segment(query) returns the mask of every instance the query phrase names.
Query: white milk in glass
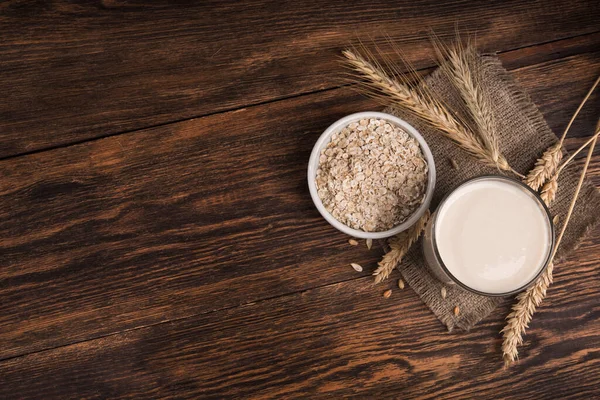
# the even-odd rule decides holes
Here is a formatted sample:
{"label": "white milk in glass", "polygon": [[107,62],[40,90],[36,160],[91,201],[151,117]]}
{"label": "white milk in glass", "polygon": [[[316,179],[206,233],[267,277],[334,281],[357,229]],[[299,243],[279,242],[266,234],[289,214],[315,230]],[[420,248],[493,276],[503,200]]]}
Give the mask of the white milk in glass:
{"label": "white milk in glass", "polygon": [[479,292],[496,295],[509,293],[527,286],[545,266],[552,250],[553,240],[553,229],[550,217],[538,198],[519,183],[502,177],[482,177],[470,181],[462,185],[446,198],[433,216],[425,233],[424,246],[425,256],[431,269],[440,279],[449,283],[458,282],[467,287]]}

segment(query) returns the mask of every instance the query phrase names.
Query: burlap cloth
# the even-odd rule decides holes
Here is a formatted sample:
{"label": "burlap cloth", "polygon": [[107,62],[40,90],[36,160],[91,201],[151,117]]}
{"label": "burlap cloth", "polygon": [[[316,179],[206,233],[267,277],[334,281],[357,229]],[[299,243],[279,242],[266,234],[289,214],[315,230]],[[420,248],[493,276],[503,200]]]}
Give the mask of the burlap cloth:
{"label": "burlap cloth", "polygon": [[[513,168],[525,175],[533,166],[535,162],[546,149],[557,142],[557,138],[549,128],[539,111],[528,96],[502,66],[498,58],[494,56],[481,56],[471,66],[476,79],[480,83],[483,93],[491,99],[501,150]],[[442,300],[441,293],[442,284],[429,274],[422,255],[420,240],[412,248],[398,267],[404,279],[438,318],[451,332],[455,327],[468,329],[485,317],[501,302],[501,298],[487,297],[471,293],[457,286],[447,286],[447,298]],[[445,195],[469,178],[487,174],[499,174],[498,170],[478,162],[434,129],[422,123],[418,119],[392,108],[386,108],[386,112],[397,115],[414,125],[422,134],[430,147],[436,163],[437,181],[431,207],[433,211]],[[557,262],[580,243],[587,232],[595,227],[600,209],[600,195],[594,185],[585,181],[557,255]],[[573,163],[561,173],[556,200],[550,208],[552,215],[559,215],[558,232],[565,217],[580,174],[580,168]],[[430,89],[439,95],[451,110],[464,110],[460,96],[444,74],[437,70],[425,79]],[[457,162],[458,170],[451,167],[450,158]],[[458,305],[460,309],[459,315],[455,316],[452,309]],[[554,268],[560,268],[559,262]]]}

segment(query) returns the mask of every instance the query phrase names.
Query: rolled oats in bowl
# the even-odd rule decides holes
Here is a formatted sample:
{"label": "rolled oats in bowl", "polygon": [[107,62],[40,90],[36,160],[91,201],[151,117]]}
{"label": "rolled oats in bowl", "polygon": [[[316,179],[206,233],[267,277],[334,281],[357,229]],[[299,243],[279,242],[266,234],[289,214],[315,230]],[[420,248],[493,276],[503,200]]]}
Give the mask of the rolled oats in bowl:
{"label": "rolled oats in bowl", "polygon": [[426,195],[428,180],[428,165],[418,141],[404,129],[384,119],[378,118],[363,118],[355,122],[352,122],[331,136],[331,140],[320,152],[315,182],[318,195],[327,211],[338,221],[351,228],[367,232],[379,232],[388,230],[406,221],[422,204]]}

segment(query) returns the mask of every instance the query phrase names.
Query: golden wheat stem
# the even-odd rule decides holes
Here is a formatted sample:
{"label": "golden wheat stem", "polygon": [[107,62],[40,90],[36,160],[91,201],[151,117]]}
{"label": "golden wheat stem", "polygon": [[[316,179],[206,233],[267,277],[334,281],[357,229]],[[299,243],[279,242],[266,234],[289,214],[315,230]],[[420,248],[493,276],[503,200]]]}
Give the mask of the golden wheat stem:
{"label": "golden wheat stem", "polygon": [[574,157],[577,153],[589,143],[593,138],[588,141],[584,146],[573,155],[559,169],[559,165],[562,159],[562,146],[571,126],[581,110],[597,86],[600,81],[600,75],[589,90],[584,98],[571,118],[558,143],[552,146],[543,154],[541,158],[537,160],[535,166],[529,173],[525,179],[525,183],[535,190],[538,190],[543,187],[547,180],[556,175],[555,180],[560,172]]}
{"label": "golden wheat stem", "polygon": [[374,271],[375,281],[376,284],[381,282],[388,278],[390,274],[399,263],[415,241],[420,237],[430,216],[430,211],[426,210],[422,217],[411,227],[406,231],[399,234],[389,240],[390,249],[378,264],[378,268]]}
{"label": "golden wheat stem", "polygon": [[578,107],[568,124],[560,139],[561,147],[571,126],[574,121],[582,108],[589,98],[597,86],[600,82],[600,76],[599,76],[594,83],[587,93],[586,95]]}
{"label": "golden wheat stem", "polygon": [[[597,140],[598,140],[598,136],[596,135],[591,143],[582,172],[580,175],[578,183],[574,194],[572,199],[563,225],[560,233],[556,241],[553,253],[552,254],[552,259],[553,259],[562,240],[574,209],[576,201],[578,197],[593,154]],[[598,130],[600,126],[600,120],[596,129]]]}
{"label": "golden wheat stem", "polygon": [[[508,322],[501,332],[503,333],[503,340],[502,349],[505,366],[512,364],[518,357],[518,347],[523,341],[522,336],[527,328],[537,307],[540,305],[546,294],[547,289],[552,283],[553,262],[551,261],[546,269],[531,287],[517,296],[517,302],[512,308],[512,312],[507,316]],[[565,220],[555,244],[551,258],[553,260],[565,233],[586,175],[598,137],[594,136],[582,171],[580,175],[579,180],[568,210]]]}
{"label": "golden wheat stem", "polygon": [[549,178],[543,186],[541,191],[540,196],[549,207],[556,197],[556,193],[558,189],[558,179],[561,172],[575,156],[576,154],[586,146],[595,141],[600,133],[600,121],[599,119],[594,135],[581,147],[558,168],[552,177]]}
{"label": "golden wheat stem", "polygon": [[515,170],[511,167],[510,166],[510,171],[515,175],[521,179],[527,178],[522,174]]}
{"label": "golden wheat stem", "polygon": [[584,149],[593,141],[599,137],[600,133],[600,121],[599,119],[594,135],[591,137],[581,146],[574,152],[570,155],[570,157],[563,162],[558,169],[556,173],[557,175],[560,174],[565,167]]}

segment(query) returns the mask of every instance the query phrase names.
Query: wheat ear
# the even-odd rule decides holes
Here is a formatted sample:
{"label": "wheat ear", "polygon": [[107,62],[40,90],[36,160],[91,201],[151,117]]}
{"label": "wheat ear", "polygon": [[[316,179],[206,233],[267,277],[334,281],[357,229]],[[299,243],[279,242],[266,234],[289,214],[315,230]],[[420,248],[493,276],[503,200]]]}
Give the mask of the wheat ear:
{"label": "wheat ear", "polygon": [[562,153],[561,151],[562,145],[561,141],[547,149],[541,157],[537,160],[533,169],[529,172],[524,181],[529,186],[536,191],[540,189],[556,170],[562,158]]}
{"label": "wheat ear", "polygon": [[529,173],[525,179],[524,182],[536,191],[543,187],[547,180],[551,178],[555,174],[560,163],[563,157],[561,149],[567,134],[580,111],[600,82],[600,77],[598,77],[578,107],[576,111],[570,120],[558,143],[552,146],[537,160],[534,168]]}
{"label": "wheat ear", "polygon": [[549,207],[556,197],[556,193],[558,189],[557,175],[553,175],[544,185],[540,193],[541,198]]}
{"label": "wheat ear", "polygon": [[[448,76],[458,90],[465,104],[468,111],[476,125],[478,135],[481,141],[488,153],[495,162],[503,166],[503,169],[510,169],[509,164],[500,152],[491,104],[487,96],[482,92],[473,75],[471,66],[475,60],[476,52],[474,48],[468,43],[465,48],[458,39],[455,47],[451,48],[445,46],[438,40],[434,40],[434,45],[440,59],[440,67]],[[442,62],[445,58],[449,62]]]}
{"label": "wheat ear", "polygon": [[378,268],[374,271],[375,283],[379,283],[388,278],[390,274],[399,263],[415,241],[420,237],[430,216],[429,210],[427,210],[421,218],[410,228],[406,231],[399,234],[389,240],[390,249],[378,264]]}
{"label": "wheat ear", "polygon": [[458,120],[442,103],[431,96],[420,92],[415,88],[400,82],[392,78],[375,63],[351,50],[346,50],[342,52],[346,58],[349,65],[360,77],[366,80],[364,87],[366,93],[374,97],[392,100],[396,106],[412,113],[443,133],[470,154],[480,160],[502,170],[514,172],[507,163],[498,163],[474,134],[462,124]]}
{"label": "wheat ear", "polygon": [[517,296],[517,302],[512,308],[511,313],[507,316],[508,322],[501,332],[503,335],[503,340],[502,349],[505,366],[508,366],[518,358],[518,346],[522,344],[523,340],[522,336],[529,324],[536,309],[541,303],[546,293],[546,291],[552,282],[553,263],[550,263],[543,273],[532,286]]}
{"label": "wheat ear", "polygon": [[[551,261],[546,269],[531,287],[517,296],[517,302],[512,308],[512,312],[507,316],[508,322],[501,332],[503,333],[503,340],[502,349],[505,366],[508,366],[518,359],[518,352],[517,348],[523,341],[522,336],[528,326],[537,307],[540,305],[546,294],[547,289],[552,282],[553,262]],[[553,260],[564,235],[582,186],[585,176],[587,172],[598,137],[596,134],[591,143],[589,151],[574,194],[572,199],[563,225],[551,255],[551,260]],[[596,129],[597,132],[600,126],[600,120]]]}

